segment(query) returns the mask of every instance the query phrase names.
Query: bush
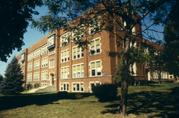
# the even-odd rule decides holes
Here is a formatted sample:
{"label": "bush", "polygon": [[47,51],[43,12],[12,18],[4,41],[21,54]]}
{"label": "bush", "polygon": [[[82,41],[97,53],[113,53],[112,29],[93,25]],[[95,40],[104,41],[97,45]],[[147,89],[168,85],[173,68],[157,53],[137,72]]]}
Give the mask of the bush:
{"label": "bush", "polygon": [[97,85],[92,88],[93,93],[95,96],[96,97],[100,100],[98,101],[108,101],[116,99],[117,95],[117,85],[113,84],[104,84],[102,85]]}
{"label": "bush", "polygon": [[40,87],[40,84],[39,83],[35,83],[34,86],[34,88],[36,88]]}
{"label": "bush", "polygon": [[29,90],[33,88],[33,85],[29,83],[26,85],[26,89]]}

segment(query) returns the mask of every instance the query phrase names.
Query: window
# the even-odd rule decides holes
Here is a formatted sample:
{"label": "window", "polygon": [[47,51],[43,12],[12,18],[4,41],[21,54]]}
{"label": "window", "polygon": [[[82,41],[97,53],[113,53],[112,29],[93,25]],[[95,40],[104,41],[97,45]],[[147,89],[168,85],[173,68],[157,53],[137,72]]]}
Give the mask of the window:
{"label": "window", "polygon": [[60,47],[64,47],[65,46],[69,43],[69,39],[71,35],[71,32],[67,32],[63,34],[60,38]]}
{"label": "window", "polygon": [[49,62],[49,68],[54,68],[55,66],[55,59],[50,59]]}
{"label": "window", "polygon": [[41,68],[49,67],[48,66],[48,59],[46,58],[42,58]]}
{"label": "window", "polygon": [[47,70],[43,70],[41,73],[41,80],[48,80],[48,71]]}
{"label": "window", "polygon": [[130,65],[130,72],[132,76],[136,76],[137,74],[137,66],[135,62],[134,64]]}
{"label": "window", "polygon": [[33,57],[35,58],[40,56],[41,52],[41,49],[36,49],[33,53]]}
{"label": "window", "polygon": [[39,59],[35,61],[34,62],[34,70],[35,70],[39,69],[40,65],[40,60]]}
{"label": "window", "polygon": [[90,47],[90,54],[93,55],[101,53],[101,45],[100,38],[96,38],[96,39],[91,40]]}
{"label": "window", "polygon": [[32,81],[32,73],[28,73],[27,76],[27,81]]}
{"label": "window", "polygon": [[90,62],[90,71],[89,69],[90,73],[91,78],[92,77],[97,76],[101,76],[102,74],[102,62],[99,60],[94,61]]}
{"label": "window", "polygon": [[70,53],[68,49],[61,51],[61,61],[62,63],[66,62],[70,60]]}
{"label": "window", "polygon": [[49,50],[55,47],[55,34],[54,34],[50,36],[49,35],[47,43],[47,47]]}
{"label": "window", "polygon": [[73,78],[83,78],[84,76],[84,64],[76,64],[78,65],[73,65],[72,69],[72,73],[73,75],[72,74]]}
{"label": "window", "polygon": [[28,61],[32,60],[33,58],[33,53],[29,53],[31,54],[28,54]]}
{"label": "window", "polygon": [[74,46],[72,49],[72,58],[73,60],[82,58],[84,56],[82,48],[77,46]]}
{"label": "window", "polygon": [[65,82],[62,82],[60,85],[60,91],[69,91],[69,83]]}
{"label": "window", "polygon": [[61,79],[68,79],[69,77],[69,67],[65,66],[67,67],[61,67]]}
{"label": "window", "polygon": [[32,79],[36,80],[39,80],[39,72],[34,72],[34,78]]}
{"label": "window", "polygon": [[136,28],[134,26],[132,29],[132,34],[135,35],[136,35]]}
{"label": "window", "polygon": [[83,92],[84,90],[84,83],[82,82],[77,82],[73,83],[72,91],[75,92]]}
{"label": "window", "polygon": [[28,71],[32,71],[32,62],[29,62],[27,66],[28,68],[27,69]]}
{"label": "window", "polygon": [[41,55],[45,55],[48,54],[47,45],[46,43],[45,45],[41,47]]}

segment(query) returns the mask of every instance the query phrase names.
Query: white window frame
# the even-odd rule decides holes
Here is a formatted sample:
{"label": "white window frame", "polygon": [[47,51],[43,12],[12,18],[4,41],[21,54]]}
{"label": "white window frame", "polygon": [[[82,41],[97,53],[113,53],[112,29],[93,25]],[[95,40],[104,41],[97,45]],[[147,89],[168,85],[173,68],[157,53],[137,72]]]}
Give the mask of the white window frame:
{"label": "white window frame", "polygon": [[34,60],[34,64],[33,67],[34,65],[34,70],[36,70],[40,69],[40,59],[36,59],[38,60]]}
{"label": "white window frame", "polygon": [[49,78],[48,70],[45,70],[41,71],[41,80],[48,80]]}
{"label": "white window frame", "polygon": [[[98,77],[102,76],[102,72],[103,66],[102,60],[98,59],[100,60],[94,60],[89,62],[89,74],[90,72],[89,77]],[[101,65],[101,67],[100,68],[96,68],[96,63],[99,61]],[[93,69],[91,66],[92,63],[95,63],[95,68]],[[92,70],[96,70],[95,71],[95,75],[92,75]],[[99,76],[98,73],[100,69],[101,74]]]}
{"label": "white window frame", "polygon": [[27,69],[27,71],[32,71],[33,66],[32,62],[28,62]]}
{"label": "white window frame", "polygon": [[55,66],[55,60],[56,59],[52,58],[50,59],[49,60],[49,68],[54,68]]}
{"label": "white window frame", "polygon": [[[70,69],[69,66],[63,66],[63,67],[61,67],[60,74],[62,74],[60,76],[61,79],[69,79],[69,75],[70,75]],[[65,69],[66,69],[66,70]],[[65,71],[64,71],[65,70]],[[65,73],[65,74],[64,74]]]}
{"label": "white window frame", "polygon": [[64,49],[66,50],[62,50],[61,53],[61,57],[60,60],[61,58],[61,63],[64,63],[69,61],[70,59],[70,50],[68,49]]}
{"label": "white window frame", "polygon": [[[80,63],[76,64],[73,64],[72,67],[72,78],[84,78],[84,63]],[[79,65],[80,67],[80,71],[79,72],[77,71],[74,72],[74,68],[76,67],[76,69]],[[78,76],[78,74],[79,74],[79,75]]]}
{"label": "white window frame", "polygon": [[70,90],[70,83],[68,82],[61,82],[60,85],[60,91],[65,91],[69,92]]}
{"label": "white window frame", "polygon": [[75,46],[73,46],[72,49],[72,60],[75,60],[80,59],[84,57],[84,53],[81,47]]}
{"label": "white window frame", "polygon": [[[102,52],[102,48],[101,37],[96,37],[98,38],[95,38],[90,41],[91,43],[89,45],[89,51],[90,55],[93,55],[101,54]],[[96,44],[96,41],[99,40],[100,44],[99,43],[99,48],[98,47]],[[92,42],[94,42],[94,47],[92,46]],[[100,51],[98,52],[97,53],[98,48]],[[92,51],[94,51],[94,53],[92,54]]]}
{"label": "white window frame", "polygon": [[[85,90],[84,82],[72,82],[72,92],[84,92]],[[79,83],[79,90],[77,90],[77,83],[78,85]],[[74,90],[74,86],[75,88],[76,90]],[[83,84],[83,86],[80,85]],[[74,85],[75,83],[76,85]],[[75,86],[76,86],[76,87],[75,87]]]}
{"label": "white window frame", "polygon": [[33,76],[33,80],[36,81],[38,81],[40,79],[40,75],[39,71],[35,72],[34,72]]}

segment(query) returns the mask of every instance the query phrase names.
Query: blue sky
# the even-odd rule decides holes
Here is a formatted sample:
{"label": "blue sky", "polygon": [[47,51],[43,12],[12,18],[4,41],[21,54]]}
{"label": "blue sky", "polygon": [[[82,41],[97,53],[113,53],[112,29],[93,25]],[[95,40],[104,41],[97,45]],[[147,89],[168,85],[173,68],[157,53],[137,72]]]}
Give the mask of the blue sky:
{"label": "blue sky", "polygon": [[[39,40],[46,35],[45,34],[45,33],[40,32],[36,29],[35,29],[30,26],[28,26],[27,31],[24,35],[24,41],[25,45],[21,48],[24,49],[30,46]],[[10,62],[13,57],[19,53],[20,52],[14,51],[11,55],[11,57],[9,57],[7,62],[5,63],[6,62],[1,62],[0,60],[0,74],[3,75],[4,75],[4,73],[8,63]],[[47,13],[47,9],[44,7],[37,7],[36,9],[40,14],[38,16],[34,16],[34,18],[38,18],[38,17],[46,14]]]}

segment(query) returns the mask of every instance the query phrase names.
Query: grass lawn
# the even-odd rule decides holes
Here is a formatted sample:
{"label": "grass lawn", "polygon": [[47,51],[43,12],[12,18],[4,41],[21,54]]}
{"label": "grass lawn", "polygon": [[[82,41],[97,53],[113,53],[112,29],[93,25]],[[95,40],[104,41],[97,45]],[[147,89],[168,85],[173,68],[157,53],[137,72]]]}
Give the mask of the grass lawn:
{"label": "grass lawn", "polygon": [[[0,96],[0,118],[121,118],[118,112],[119,106],[119,102],[118,100],[106,102],[100,102],[93,96],[89,94],[79,95],[71,94],[65,97],[61,96],[56,93],[48,93],[44,94],[25,94],[17,96]],[[156,117],[169,118],[179,118],[179,84],[163,84],[159,85],[155,84],[156,85],[144,86],[135,86],[129,87],[129,92],[128,113],[130,118],[152,118]]]}

